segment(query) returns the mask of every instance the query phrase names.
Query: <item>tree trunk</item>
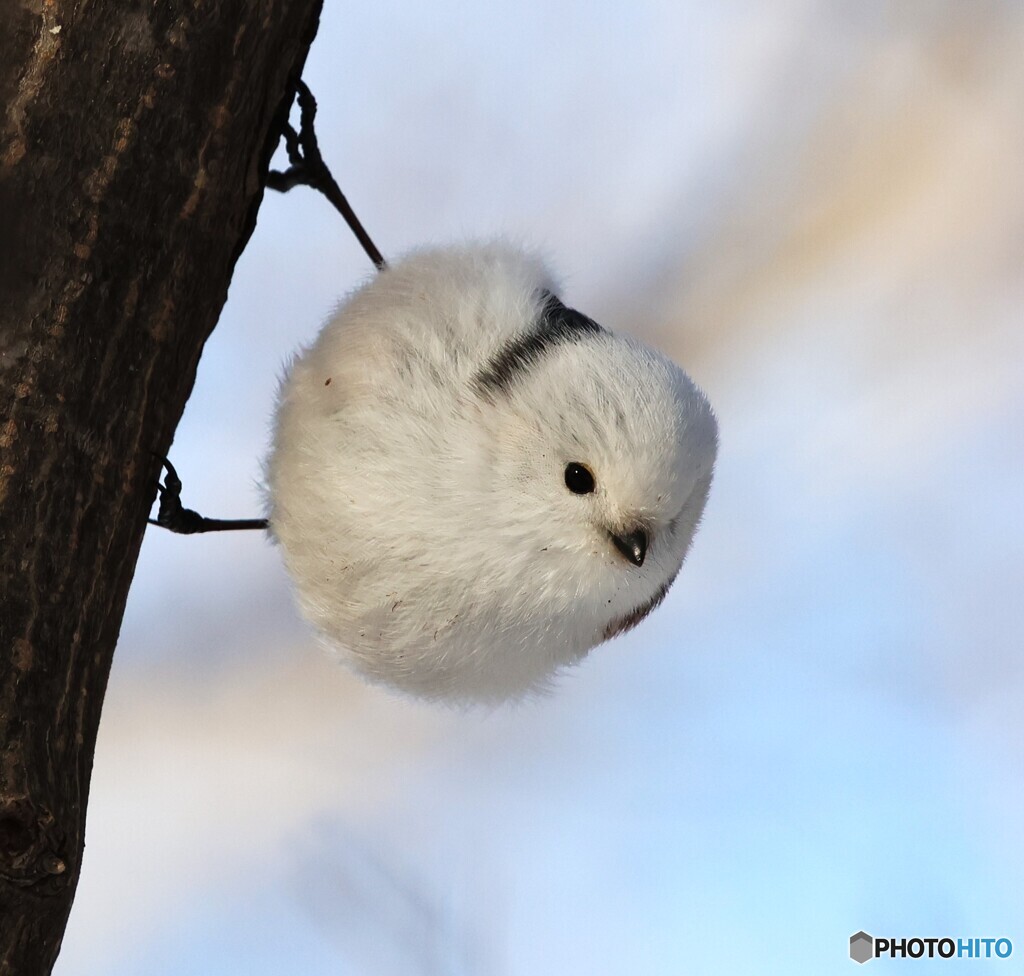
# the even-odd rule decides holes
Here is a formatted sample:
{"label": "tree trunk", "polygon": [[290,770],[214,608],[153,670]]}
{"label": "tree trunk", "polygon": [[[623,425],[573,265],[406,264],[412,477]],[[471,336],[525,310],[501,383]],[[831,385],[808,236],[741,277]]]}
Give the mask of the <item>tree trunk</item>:
{"label": "tree trunk", "polygon": [[49,974],[58,953],[80,870],[87,798],[97,727],[110,664],[159,469],[158,455],[167,450],[191,389],[200,352],[220,313],[236,260],[254,227],[271,153],[317,25],[322,0],[89,0],[0,0],[0,723],[0,974]]}

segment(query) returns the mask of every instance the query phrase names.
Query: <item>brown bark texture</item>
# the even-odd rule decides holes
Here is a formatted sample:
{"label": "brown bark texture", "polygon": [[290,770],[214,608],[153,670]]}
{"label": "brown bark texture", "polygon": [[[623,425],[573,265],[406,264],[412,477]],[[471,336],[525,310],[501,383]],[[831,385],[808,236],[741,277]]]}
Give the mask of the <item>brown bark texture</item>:
{"label": "brown bark texture", "polygon": [[56,960],[81,867],[88,786],[103,695],[130,583],[159,473],[159,455],[167,450],[191,389],[200,353],[225,300],[234,264],[254,227],[271,153],[317,25],[322,0],[0,0],[0,975],[49,974]]}

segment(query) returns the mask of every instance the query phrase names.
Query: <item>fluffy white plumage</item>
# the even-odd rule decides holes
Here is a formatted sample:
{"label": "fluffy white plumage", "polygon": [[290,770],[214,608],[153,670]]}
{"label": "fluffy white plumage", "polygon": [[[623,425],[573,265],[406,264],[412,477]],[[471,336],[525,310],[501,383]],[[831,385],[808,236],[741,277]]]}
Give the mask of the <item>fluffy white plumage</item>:
{"label": "fluffy white plumage", "polygon": [[[549,273],[537,257],[503,243],[420,251],[383,270],[345,300],[312,344],[295,358],[282,384],[267,472],[270,528],[281,546],[304,613],[352,667],[371,680],[432,700],[497,702],[543,688],[560,669],[581,659],[591,647],[638,623],[663,597],[682,565],[709,492],[717,443],[717,426],[707,399],[674,363],[632,338],[609,332],[559,302]],[[592,474],[593,491],[577,469],[567,476],[570,463]]]}

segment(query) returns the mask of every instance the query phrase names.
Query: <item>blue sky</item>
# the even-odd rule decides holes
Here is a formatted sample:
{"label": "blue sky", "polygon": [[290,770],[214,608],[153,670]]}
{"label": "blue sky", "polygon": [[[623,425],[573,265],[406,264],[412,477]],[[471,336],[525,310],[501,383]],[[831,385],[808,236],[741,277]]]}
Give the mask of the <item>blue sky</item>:
{"label": "blue sky", "polygon": [[[1024,670],[1020,660],[1024,398],[1021,264],[1024,16],[1015,4],[900,3],[734,0],[717,4],[640,2],[634,4],[377,4],[363,10],[329,3],[306,76],[320,102],[320,143],[340,182],[386,256],[425,242],[504,233],[541,244],[565,277],[567,300],[609,326],[639,333],[672,353],[707,390],[722,423],[721,461],[704,525],[670,599],[639,629],[594,653],[546,700],[488,714],[446,712],[367,688],[322,654],[295,611],[277,552],[260,538],[146,536],[112,675],[96,759],[83,875],[57,972],[59,976],[269,973],[475,976],[850,973],[849,935],[1009,937],[1023,954]],[[302,189],[266,200],[172,450],[190,505],[212,515],[254,515],[274,391],[283,362],[371,267],[327,203]],[[891,968],[1012,972],[1013,962],[873,962]]]}

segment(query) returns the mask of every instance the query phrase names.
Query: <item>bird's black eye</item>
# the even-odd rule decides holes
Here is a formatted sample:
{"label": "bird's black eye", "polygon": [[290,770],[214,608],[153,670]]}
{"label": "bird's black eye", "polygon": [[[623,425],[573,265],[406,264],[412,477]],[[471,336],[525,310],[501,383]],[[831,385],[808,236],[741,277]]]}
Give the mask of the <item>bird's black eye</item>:
{"label": "bird's black eye", "polygon": [[594,477],[588,468],[576,462],[571,462],[566,465],[564,477],[566,486],[574,493],[581,495],[591,493],[595,490]]}

